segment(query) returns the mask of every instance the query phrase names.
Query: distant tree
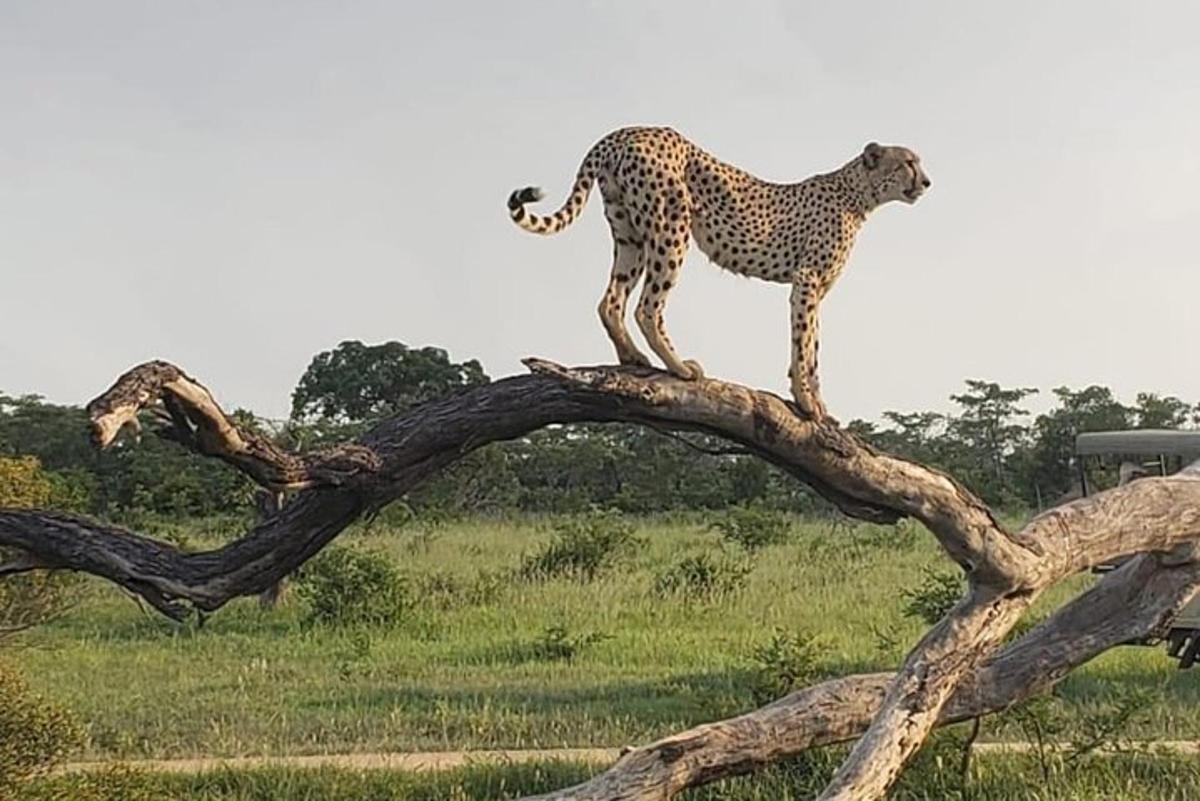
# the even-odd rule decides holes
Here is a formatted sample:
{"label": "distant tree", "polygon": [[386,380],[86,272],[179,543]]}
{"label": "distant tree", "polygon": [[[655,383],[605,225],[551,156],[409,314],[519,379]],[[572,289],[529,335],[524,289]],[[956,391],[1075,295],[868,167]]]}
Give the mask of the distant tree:
{"label": "distant tree", "polygon": [[1021,469],[1029,443],[1029,428],[1024,421],[1029,413],[1019,403],[1038,390],[1030,388],[1007,389],[994,382],[967,380],[967,391],[950,397],[959,407],[959,413],[946,415],[934,412],[884,412],[885,428],[862,421],[854,421],[851,428],[880,449],[953,472],[975,491],[991,503],[1003,506],[1025,503],[1020,491]]}
{"label": "distant tree", "polygon": [[332,350],[319,353],[313,358],[292,395],[292,419],[297,420],[319,420],[332,423],[362,423],[374,421],[489,380],[478,360],[453,363],[445,350],[435,347],[411,348],[400,342],[392,341],[377,345],[366,345],[359,341],[345,341]]}
{"label": "distant tree", "polygon": [[1141,392],[1136,395],[1136,404],[1133,410],[1138,428],[1155,428],[1176,429],[1188,426],[1191,422],[1195,408],[1174,396],[1160,396],[1154,393]]}
{"label": "distant tree", "polygon": [[1028,417],[1028,411],[1019,405],[1027,397],[1038,392],[1033,388],[1004,389],[998,383],[968,379],[966,392],[950,397],[962,410],[949,422],[947,433],[959,447],[959,460],[964,469],[966,480],[985,496],[1003,504],[1014,491],[1010,461],[1027,442],[1028,429],[1022,421]]}
{"label": "distant tree", "polygon": [[18,398],[0,394],[0,456],[35,456],[55,488],[55,507],[114,515],[129,511],[148,511],[190,516],[230,511],[242,504],[247,492],[247,479],[211,459],[205,459],[157,437],[146,437],[140,447],[132,448],[120,444],[102,453],[89,445],[87,413],[79,407],[50,404],[34,394]]}
{"label": "distant tree", "polygon": [[1029,456],[1028,487],[1048,502],[1069,491],[1076,482],[1073,466],[1074,441],[1078,433],[1088,431],[1121,430],[1134,427],[1135,411],[1116,400],[1109,388],[1095,385],[1074,391],[1066,386],[1053,389],[1058,404],[1034,421],[1032,434],[1034,442]]}
{"label": "distant tree", "polygon": [[106,456],[90,445],[88,434],[88,419],[85,411],[78,407],[49,404],[39,395],[10,396],[0,393],[0,454],[12,456],[23,455],[35,456],[46,470],[58,470],[66,468],[85,468],[95,470]]}
{"label": "distant tree", "polygon": [[949,419],[944,415],[933,412],[914,412],[906,413],[887,411],[882,416],[890,426],[878,432],[874,441],[879,448],[919,461],[926,461],[936,464],[942,464],[946,458],[945,430]]}

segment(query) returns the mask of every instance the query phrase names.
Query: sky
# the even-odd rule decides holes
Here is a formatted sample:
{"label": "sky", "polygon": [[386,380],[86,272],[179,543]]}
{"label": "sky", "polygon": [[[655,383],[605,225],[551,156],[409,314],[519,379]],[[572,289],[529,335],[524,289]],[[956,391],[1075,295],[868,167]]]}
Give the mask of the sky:
{"label": "sky", "polygon": [[[822,306],[821,380],[824,399],[835,417],[876,419],[885,410],[943,409],[967,377],[1044,390],[1057,386],[1109,385],[1127,402],[1140,390],[1200,399],[1192,310],[1200,296],[1196,235],[1200,220],[1200,4],[1189,2],[715,2],[255,2],[3,0],[0,20],[0,392],[85,404],[126,368],[153,357],[173,361],[211,388],[224,405],[286,416],[291,390],[314,354],[347,339],[445,347],[455,360],[478,358],[493,378],[523,371],[519,359],[533,354],[571,364],[614,361],[594,308],[607,282],[612,250],[598,195],[571,229],[552,239],[529,236],[510,223],[503,203],[513,187],[543,185],[546,211],[559,205],[587,148],[609,130],[632,124],[671,125],[718,157],[772,181],[793,181],[836,168],[873,139],[918,150],[933,186],[917,205],[887,205],[869,217],[844,273]],[[710,375],[787,394],[788,288],[723,273],[693,249],[665,315],[680,355],[699,360]]]}

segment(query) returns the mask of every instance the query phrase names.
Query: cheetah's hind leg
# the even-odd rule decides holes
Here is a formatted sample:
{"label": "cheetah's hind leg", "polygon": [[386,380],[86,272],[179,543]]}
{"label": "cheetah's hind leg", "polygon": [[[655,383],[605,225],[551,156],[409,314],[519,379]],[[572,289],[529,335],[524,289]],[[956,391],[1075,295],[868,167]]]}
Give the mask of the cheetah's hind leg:
{"label": "cheetah's hind leg", "polygon": [[687,248],[687,223],[683,220],[678,231],[666,230],[651,237],[642,251],[642,261],[646,274],[641,295],[635,317],[642,332],[651,348],[661,359],[671,374],[686,380],[697,380],[703,378],[704,372],[699,363],[693,360],[684,361],[677,354],[665,330],[664,313],[667,294],[677,281]]}
{"label": "cheetah's hind leg", "polygon": [[618,233],[614,226],[614,259],[609,283],[598,307],[599,316],[614,347],[620,364],[625,365],[651,367],[651,361],[635,344],[626,326],[625,317],[627,299],[637,281],[642,275],[644,268],[640,259],[640,248]]}

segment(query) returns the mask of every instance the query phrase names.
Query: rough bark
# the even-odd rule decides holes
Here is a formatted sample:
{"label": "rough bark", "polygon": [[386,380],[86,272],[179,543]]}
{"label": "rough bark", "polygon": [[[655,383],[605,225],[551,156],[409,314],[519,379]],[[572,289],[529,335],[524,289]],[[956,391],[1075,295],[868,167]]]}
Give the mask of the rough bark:
{"label": "rough bark", "polygon": [[[748,714],[690,729],[626,753],[608,770],[580,785],[532,798],[527,801],[666,801],[684,790],[723,778],[743,774],[815,748],[849,741],[861,736],[877,713],[896,673],[874,673],[837,678],[796,692]],[[1165,633],[1170,617],[1185,605],[1200,584],[1200,565],[1168,565],[1153,556],[1142,556],[1106,577],[967,675],[938,717],[938,725],[962,721],[1002,710],[1050,689],[1072,670],[1115,645]]]}
{"label": "rough bark", "polygon": [[[292,454],[236,424],[198,382],[164,361],[134,367],[89,407],[95,440],[105,447],[144,410],[158,413],[159,433],[199,452],[222,459],[270,491],[299,490],[293,500],[238,540],[209,552],[189,553],[131,532],[52,512],[0,510],[0,544],[26,555],[0,572],[48,566],[84,571],[117,582],[177,620],[192,606],[213,611],[234,597],[264,592],[308,559],[356,519],[404,494],[429,475],[483,444],[513,438],[553,423],[618,421],[718,435],[785,469],[852,517],[882,523],[910,517],[920,520],[967,575],[969,589],[962,601],[917,644],[894,675],[849,677],[812,688],[744,717],[689,732],[634,752],[593,782],[546,798],[579,799],[660,799],[687,786],[745,770],[803,748],[859,737],[822,799],[881,798],[909,757],[938,723],[999,708],[1041,688],[1108,646],[1158,628],[1197,585],[1195,542],[1200,535],[1200,473],[1193,469],[1168,478],[1142,480],[1044,513],[1015,533],[1002,528],[985,505],[952,478],[932,468],[874,450],[829,419],[810,420],[774,394],[710,379],[688,382],[649,369],[608,367],[567,368],[531,358],[532,375],[508,378],[391,418],[352,443],[309,454]],[[1159,554],[1134,561],[1014,645],[996,653],[997,646],[1036,597],[1059,580],[1117,556],[1142,551]],[[1142,586],[1162,590],[1152,598],[1137,590]]]}

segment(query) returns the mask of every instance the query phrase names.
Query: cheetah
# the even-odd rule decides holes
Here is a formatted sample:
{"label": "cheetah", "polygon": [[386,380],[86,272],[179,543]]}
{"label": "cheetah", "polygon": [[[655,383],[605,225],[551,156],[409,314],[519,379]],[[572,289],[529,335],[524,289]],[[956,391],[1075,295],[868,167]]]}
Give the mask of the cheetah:
{"label": "cheetah", "polygon": [[869,143],[860,154],[836,170],[793,183],[770,183],[717,159],[669,127],[631,127],[617,130],[600,139],[585,156],[568,199],[555,213],[545,216],[528,213],[524,205],[543,199],[539,187],[514,190],[507,203],[512,221],[524,230],[544,236],[561,232],[579,216],[594,184],[598,184],[614,243],[611,277],[597,310],[621,364],[649,366],[649,358],[635,345],[625,324],[626,301],[639,280],[644,280],[634,317],[648,344],[673,375],[686,379],[700,379],[704,373],[697,361],[680,359],[665,330],[663,319],[667,295],[677,283],[691,237],[713,263],[736,274],[791,285],[791,392],[800,411],[814,420],[827,416],[817,380],[818,306],[844,268],[857,233],[871,210],[891,201],[915,202],[931,184],[916,153],[905,147]]}

